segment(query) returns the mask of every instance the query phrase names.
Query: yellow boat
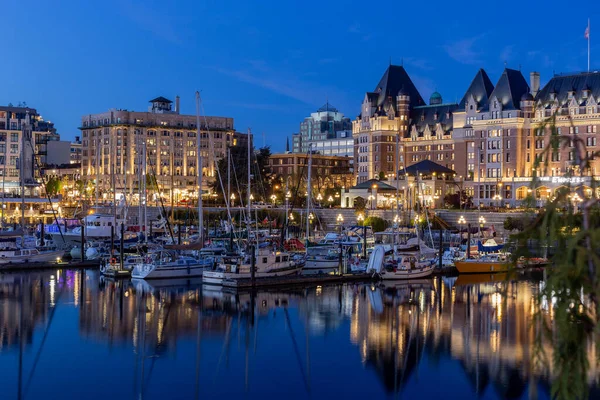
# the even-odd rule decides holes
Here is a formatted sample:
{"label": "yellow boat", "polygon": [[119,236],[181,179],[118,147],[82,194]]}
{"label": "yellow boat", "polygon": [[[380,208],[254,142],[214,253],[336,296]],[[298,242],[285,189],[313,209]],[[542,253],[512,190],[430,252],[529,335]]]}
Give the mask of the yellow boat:
{"label": "yellow boat", "polygon": [[488,254],[476,259],[469,259],[455,262],[455,265],[459,273],[463,274],[466,273],[491,273],[506,272],[513,268],[512,264],[509,259],[509,256],[505,254],[498,254]]}
{"label": "yellow boat", "polygon": [[488,273],[474,274],[460,274],[454,284],[456,286],[470,285],[492,283],[503,282],[508,280],[509,276],[513,276],[508,273]]}

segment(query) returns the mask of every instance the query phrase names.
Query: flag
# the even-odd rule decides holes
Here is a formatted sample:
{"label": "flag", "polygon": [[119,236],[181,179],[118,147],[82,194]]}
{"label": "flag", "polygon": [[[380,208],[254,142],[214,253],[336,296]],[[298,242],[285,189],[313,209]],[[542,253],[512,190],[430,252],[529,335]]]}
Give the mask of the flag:
{"label": "flag", "polygon": [[589,25],[588,25],[585,30],[584,34],[584,38],[588,40],[589,40],[590,30],[590,29]]}

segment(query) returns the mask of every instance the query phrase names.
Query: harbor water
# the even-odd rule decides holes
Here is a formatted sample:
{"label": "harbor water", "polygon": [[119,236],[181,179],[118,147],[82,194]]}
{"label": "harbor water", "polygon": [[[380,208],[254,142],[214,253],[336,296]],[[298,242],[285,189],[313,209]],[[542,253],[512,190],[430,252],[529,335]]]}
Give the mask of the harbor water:
{"label": "harbor water", "polygon": [[[542,274],[507,280],[500,274],[427,279],[385,285],[357,283],[241,293],[230,293],[214,287],[202,287],[200,281],[160,282],[107,281],[94,270],[56,270],[0,274],[0,399],[214,399],[244,398],[353,399],[432,399],[443,398],[470,399],[549,399],[554,368],[540,361],[539,350],[552,360],[552,346],[537,337],[543,321],[552,326],[551,301],[535,302],[543,282]],[[599,394],[595,383],[600,376],[592,362],[588,378],[592,397]],[[591,344],[588,353],[591,362],[597,355]]]}

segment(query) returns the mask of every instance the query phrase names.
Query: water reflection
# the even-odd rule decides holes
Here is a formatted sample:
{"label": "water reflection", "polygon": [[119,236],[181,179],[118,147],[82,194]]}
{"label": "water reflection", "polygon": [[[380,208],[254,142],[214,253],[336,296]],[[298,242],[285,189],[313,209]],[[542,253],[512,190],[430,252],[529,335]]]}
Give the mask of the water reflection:
{"label": "water reflection", "polygon": [[[70,323],[77,323],[77,340],[70,338],[80,355],[75,362],[114,368],[118,360],[120,373],[128,377],[119,384],[128,397],[160,398],[160,384],[184,375],[189,385],[180,388],[183,397],[245,394],[255,398],[273,392],[272,379],[288,379],[288,388],[303,396],[321,397],[330,392],[331,385],[350,375],[365,380],[369,393],[383,395],[445,393],[430,382],[437,376],[453,379],[459,395],[466,398],[548,398],[552,369],[534,360],[536,342],[544,349],[549,360],[553,358],[550,343],[538,341],[544,321],[552,327],[552,308],[542,301],[543,312],[538,313],[536,299],[542,283],[539,277],[507,281],[500,275],[412,281],[393,284],[355,284],[245,293],[231,293],[211,287],[202,287],[200,281],[154,282],[105,281],[92,271],[51,271],[0,275],[0,371],[15,367],[15,359],[8,356],[18,352],[26,356],[13,383],[9,377],[0,387],[11,394],[18,385],[17,397],[22,398],[29,388],[42,390],[35,377],[42,378],[49,370],[36,366],[43,351],[53,352],[59,341],[47,332],[59,332]],[[595,366],[595,347],[588,345],[590,368],[588,379],[594,396],[599,373]],[[92,399],[99,381],[94,380],[85,388]],[[59,321],[53,321],[55,312],[62,308],[64,313]],[[269,385],[263,374],[270,371]],[[99,352],[106,357],[94,359]]]}

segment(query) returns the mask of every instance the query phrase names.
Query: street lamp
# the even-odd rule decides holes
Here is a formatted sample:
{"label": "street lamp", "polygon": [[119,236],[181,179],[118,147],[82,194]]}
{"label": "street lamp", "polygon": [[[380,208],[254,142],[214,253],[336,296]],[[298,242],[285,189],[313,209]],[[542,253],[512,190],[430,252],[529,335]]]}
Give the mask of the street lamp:
{"label": "street lamp", "polygon": [[363,228],[363,233],[362,231],[363,239],[362,247],[363,253],[363,259],[366,259],[366,245],[367,227],[364,221],[365,221],[365,217],[363,213],[359,213],[357,217],[357,220],[359,223]]}
{"label": "street lamp", "polygon": [[359,213],[357,216],[357,220],[359,223],[359,225],[362,225],[365,219],[364,215],[363,213]]}
{"label": "street lamp", "polygon": [[457,221],[458,222],[460,229],[460,236],[462,240],[462,226],[466,224],[466,220],[462,214]]}
{"label": "street lamp", "polygon": [[272,203],[273,201],[273,205],[275,208],[277,197],[274,193],[271,197]]}
{"label": "street lamp", "polygon": [[373,184],[371,189],[373,194],[374,192],[375,208],[377,208],[377,190],[378,186],[377,184]]}
{"label": "street lamp", "polygon": [[340,212],[340,215],[339,213],[336,219],[338,223],[340,226],[340,235],[341,233],[342,225],[344,220],[343,216]]}
{"label": "street lamp", "polygon": [[368,200],[370,201],[371,205],[371,209],[373,209],[373,203],[374,197],[372,194],[368,196]]}
{"label": "street lamp", "polygon": [[482,216],[480,216],[478,220],[479,221],[480,233],[479,231],[480,236],[481,236],[484,225],[486,222],[485,218]]}
{"label": "street lamp", "polygon": [[236,197],[234,193],[232,193],[230,197],[231,201],[231,207],[234,207],[234,205]]}

